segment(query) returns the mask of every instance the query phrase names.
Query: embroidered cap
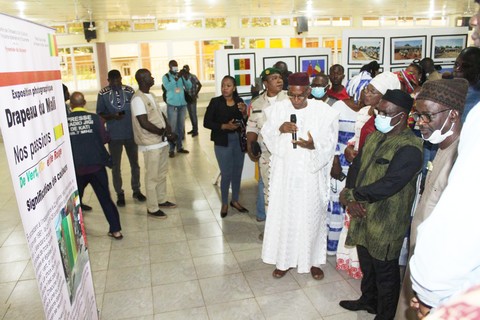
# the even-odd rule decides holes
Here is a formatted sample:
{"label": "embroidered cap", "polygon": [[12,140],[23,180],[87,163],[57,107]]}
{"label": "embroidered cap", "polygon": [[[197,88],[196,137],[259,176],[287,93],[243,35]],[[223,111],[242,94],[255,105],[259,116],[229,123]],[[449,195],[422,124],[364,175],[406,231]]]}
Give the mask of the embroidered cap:
{"label": "embroidered cap", "polygon": [[450,109],[459,110],[457,111],[463,112],[469,84],[466,79],[458,78],[453,79],[445,79],[433,80],[425,82],[416,98],[418,100],[429,100],[443,105]]}
{"label": "embroidered cap", "polygon": [[393,90],[387,90],[385,94],[383,95],[382,100],[385,100],[390,102],[400,107],[406,109],[408,113],[412,108],[414,99],[407,93],[401,90],[397,89]]}
{"label": "embroidered cap", "polygon": [[288,81],[289,86],[309,86],[310,84],[310,80],[308,74],[304,72],[299,72],[295,73],[289,74]]}

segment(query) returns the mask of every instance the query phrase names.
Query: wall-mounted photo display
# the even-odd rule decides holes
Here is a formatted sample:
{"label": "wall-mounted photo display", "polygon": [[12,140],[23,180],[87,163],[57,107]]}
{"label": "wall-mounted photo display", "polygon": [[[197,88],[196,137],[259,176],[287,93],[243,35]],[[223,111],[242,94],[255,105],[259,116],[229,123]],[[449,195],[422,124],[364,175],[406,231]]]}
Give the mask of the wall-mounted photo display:
{"label": "wall-mounted photo display", "polygon": [[390,67],[390,71],[392,72],[396,72],[404,70],[409,66],[407,65],[403,65],[401,66],[396,66]]}
{"label": "wall-mounted photo display", "polygon": [[280,61],[284,62],[287,66],[289,71],[294,72],[296,72],[297,69],[296,64],[296,56],[278,56],[274,57],[264,57],[263,60],[263,70],[264,70],[271,67],[276,63]]}
{"label": "wall-mounted photo display", "polygon": [[431,41],[431,57],[436,63],[449,62],[455,61],[460,52],[466,47],[467,41],[467,34],[460,35],[450,35],[432,36]]}
{"label": "wall-mounted photo display", "polygon": [[[352,78],[360,73],[360,69],[362,68],[348,68],[347,74],[348,78],[347,78],[348,80],[352,79]],[[383,71],[383,67],[380,67],[379,70],[380,73],[384,72]]]}
{"label": "wall-mounted photo display", "polygon": [[236,79],[237,91],[240,96],[250,95],[250,86],[254,84],[255,78],[255,53],[244,53],[240,54],[228,54],[228,74]]}
{"label": "wall-mounted photo display", "polygon": [[391,64],[410,64],[413,60],[418,59],[420,60],[424,58],[426,53],[426,36],[413,36],[409,37],[391,37],[391,46],[390,50],[391,54]]}
{"label": "wall-mounted photo display", "polygon": [[329,63],[328,62],[328,55],[311,55],[309,56],[299,56],[298,59],[299,72],[306,72],[311,77],[313,77],[323,72],[323,73],[328,74]]}
{"label": "wall-mounted photo display", "polygon": [[384,38],[382,37],[377,38],[361,37],[353,37],[348,39],[348,64],[354,64],[363,65],[375,60],[380,64],[383,64],[384,42]]}

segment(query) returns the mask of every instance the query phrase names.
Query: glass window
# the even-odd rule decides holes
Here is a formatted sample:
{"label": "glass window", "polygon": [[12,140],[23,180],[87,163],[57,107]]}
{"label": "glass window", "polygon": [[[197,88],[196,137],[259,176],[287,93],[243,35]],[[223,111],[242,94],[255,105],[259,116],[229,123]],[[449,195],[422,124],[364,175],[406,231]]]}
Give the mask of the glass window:
{"label": "glass window", "polygon": [[241,18],[241,27],[243,28],[247,28],[251,25],[249,24],[250,22],[250,18]]}
{"label": "glass window", "polygon": [[274,18],[273,20],[273,24],[276,26],[288,26],[292,25],[292,22],[290,18]]}
{"label": "glass window", "polygon": [[208,28],[226,28],[227,21],[226,18],[206,18],[205,21],[205,27]]}
{"label": "glass window", "polygon": [[249,39],[249,47],[247,48],[251,48],[253,49],[257,48],[257,49],[261,48],[265,48],[266,46],[265,47],[266,42],[265,39],[261,38],[259,39]]}
{"label": "glass window", "polygon": [[271,18],[269,17],[253,17],[251,20],[251,26],[254,27],[268,27],[272,25],[271,22]]}
{"label": "glass window", "polygon": [[158,25],[158,30],[165,30],[169,28],[169,25],[174,24],[172,25],[178,24],[178,20],[176,19],[160,19],[156,22],[158,22],[157,27]]}
{"label": "glass window", "polygon": [[332,20],[332,26],[351,26],[351,18],[349,17],[333,17]]}
{"label": "glass window", "polygon": [[380,26],[380,21],[378,17],[363,17],[362,22],[362,26],[365,27],[369,27]]}
{"label": "glass window", "polygon": [[83,24],[80,22],[76,22],[72,23],[67,23],[68,33],[73,34],[83,33],[84,31]]}
{"label": "glass window", "polygon": [[67,29],[66,25],[52,25],[51,27],[55,29],[56,34],[65,34],[67,33]]}
{"label": "glass window", "polygon": [[[215,73],[214,69],[215,65],[214,60],[214,52],[223,48],[224,45],[228,44],[228,40],[224,39],[225,40],[206,40],[201,42],[201,61],[203,72],[200,78],[206,80],[215,80]],[[199,76],[199,74],[196,75]]]}
{"label": "glass window", "polygon": [[303,38],[290,38],[290,48],[302,48],[303,46]]}
{"label": "glass window", "polygon": [[150,31],[155,30],[156,23],[155,19],[149,19],[143,20],[133,20],[133,30],[138,31]]}
{"label": "glass window", "polygon": [[126,20],[122,21],[108,21],[108,32],[124,32],[129,31],[131,30],[131,26],[130,21]]}
{"label": "glass window", "polygon": [[412,17],[403,17],[398,19],[398,25],[403,27],[408,26],[414,26],[414,18]]}
{"label": "glass window", "polygon": [[431,19],[431,25],[434,26],[446,26],[447,24],[447,18],[443,17],[435,17]]}
{"label": "glass window", "polygon": [[305,46],[308,48],[316,48],[320,47],[320,45],[319,38],[305,38]]}
{"label": "glass window", "polygon": [[98,90],[99,87],[96,73],[96,67],[95,54],[93,46],[79,46],[77,47],[69,47],[59,48],[59,53],[61,65],[62,82],[66,84],[69,88],[70,92],[77,91],[93,91]]}
{"label": "glass window", "polygon": [[139,59],[139,53],[138,44],[129,43],[127,44],[108,44],[108,52],[110,60],[109,69],[115,69],[119,70],[122,74],[122,82],[127,85],[133,86],[137,85],[134,76],[136,71],[140,68]]}
{"label": "glass window", "polygon": [[331,19],[331,17],[316,17],[318,18],[312,18],[313,26],[330,26],[332,24]]}
{"label": "glass window", "polygon": [[396,26],[397,24],[397,18],[395,17],[381,17],[380,20],[380,25],[385,26]]}
{"label": "glass window", "polygon": [[416,19],[415,17],[415,25],[422,26],[429,26],[430,24],[430,18],[421,18],[417,17]]}
{"label": "glass window", "polygon": [[269,41],[269,48],[283,48],[283,39],[279,38],[271,38]]}
{"label": "glass window", "polygon": [[203,26],[203,20],[201,19],[197,19],[193,20],[184,20],[183,23],[186,28],[202,28]]}

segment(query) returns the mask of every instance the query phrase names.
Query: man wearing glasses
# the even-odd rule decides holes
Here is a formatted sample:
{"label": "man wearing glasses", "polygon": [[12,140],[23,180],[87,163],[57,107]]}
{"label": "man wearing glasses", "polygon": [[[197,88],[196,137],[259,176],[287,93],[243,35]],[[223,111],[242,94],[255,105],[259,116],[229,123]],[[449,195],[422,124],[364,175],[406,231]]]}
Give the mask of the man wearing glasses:
{"label": "man wearing glasses", "polygon": [[407,126],[408,115],[413,105],[413,100],[410,95],[400,90],[386,90],[380,102],[375,108],[375,126],[377,131],[371,133],[349,169],[345,188],[340,195],[340,200],[352,217],[346,241],[347,245],[356,246],[363,275],[361,286],[362,296],[357,300],[348,300],[340,301],[340,306],[351,311],[364,310],[377,315],[377,319],[393,319],[400,291],[399,257],[405,235],[410,224],[410,213],[416,192],[416,180],[422,166],[422,142]]}
{"label": "man wearing glasses", "polygon": [[326,222],[330,171],[336,147],[339,113],[323,102],[307,98],[311,91],[308,73],[294,73],[289,76],[288,99],[276,102],[274,106],[265,109],[266,119],[261,131],[264,143],[271,153],[268,217],[266,221],[262,253],[262,258],[265,263],[276,265],[272,275],[276,278],[283,278],[290,268],[297,268],[297,273],[310,273],[315,280],[320,280],[325,276],[319,265],[326,263],[327,222]]}
{"label": "man wearing glasses", "polygon": [[[443,79],[425,82],[416,99],[416,110],[412,115],[420,130],[423,139],[440,146],[435,159],[427,166],[428,170],[425,186],[421,199],[416,208],[411,227],[409,257],[413,255],[415,247],[418,226],[427,219],[438,201],[447,184],[450,171],[457,157],[457,149],[462,125],[461,118],[469,83],[463,79],[456,79],[450,80]],[[410,270],[407,266],[397,310],[396,319],[417,319],[416,311],[409,309],[410,301],[414,296],[410,279]]]}

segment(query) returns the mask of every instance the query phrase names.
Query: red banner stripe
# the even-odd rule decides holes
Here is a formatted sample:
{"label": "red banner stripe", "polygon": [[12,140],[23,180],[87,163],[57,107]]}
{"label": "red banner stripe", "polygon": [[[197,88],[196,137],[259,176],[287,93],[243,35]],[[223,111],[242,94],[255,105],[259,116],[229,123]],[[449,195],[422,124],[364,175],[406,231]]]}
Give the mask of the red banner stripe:
{"label": "red banner stripe", "polygon": [[18,72],[14,72],[0,73],[0,87],[25,84],[55,80],[61,80],[61,72],[58,70],[53,70],[51,71],[40,71]]}

